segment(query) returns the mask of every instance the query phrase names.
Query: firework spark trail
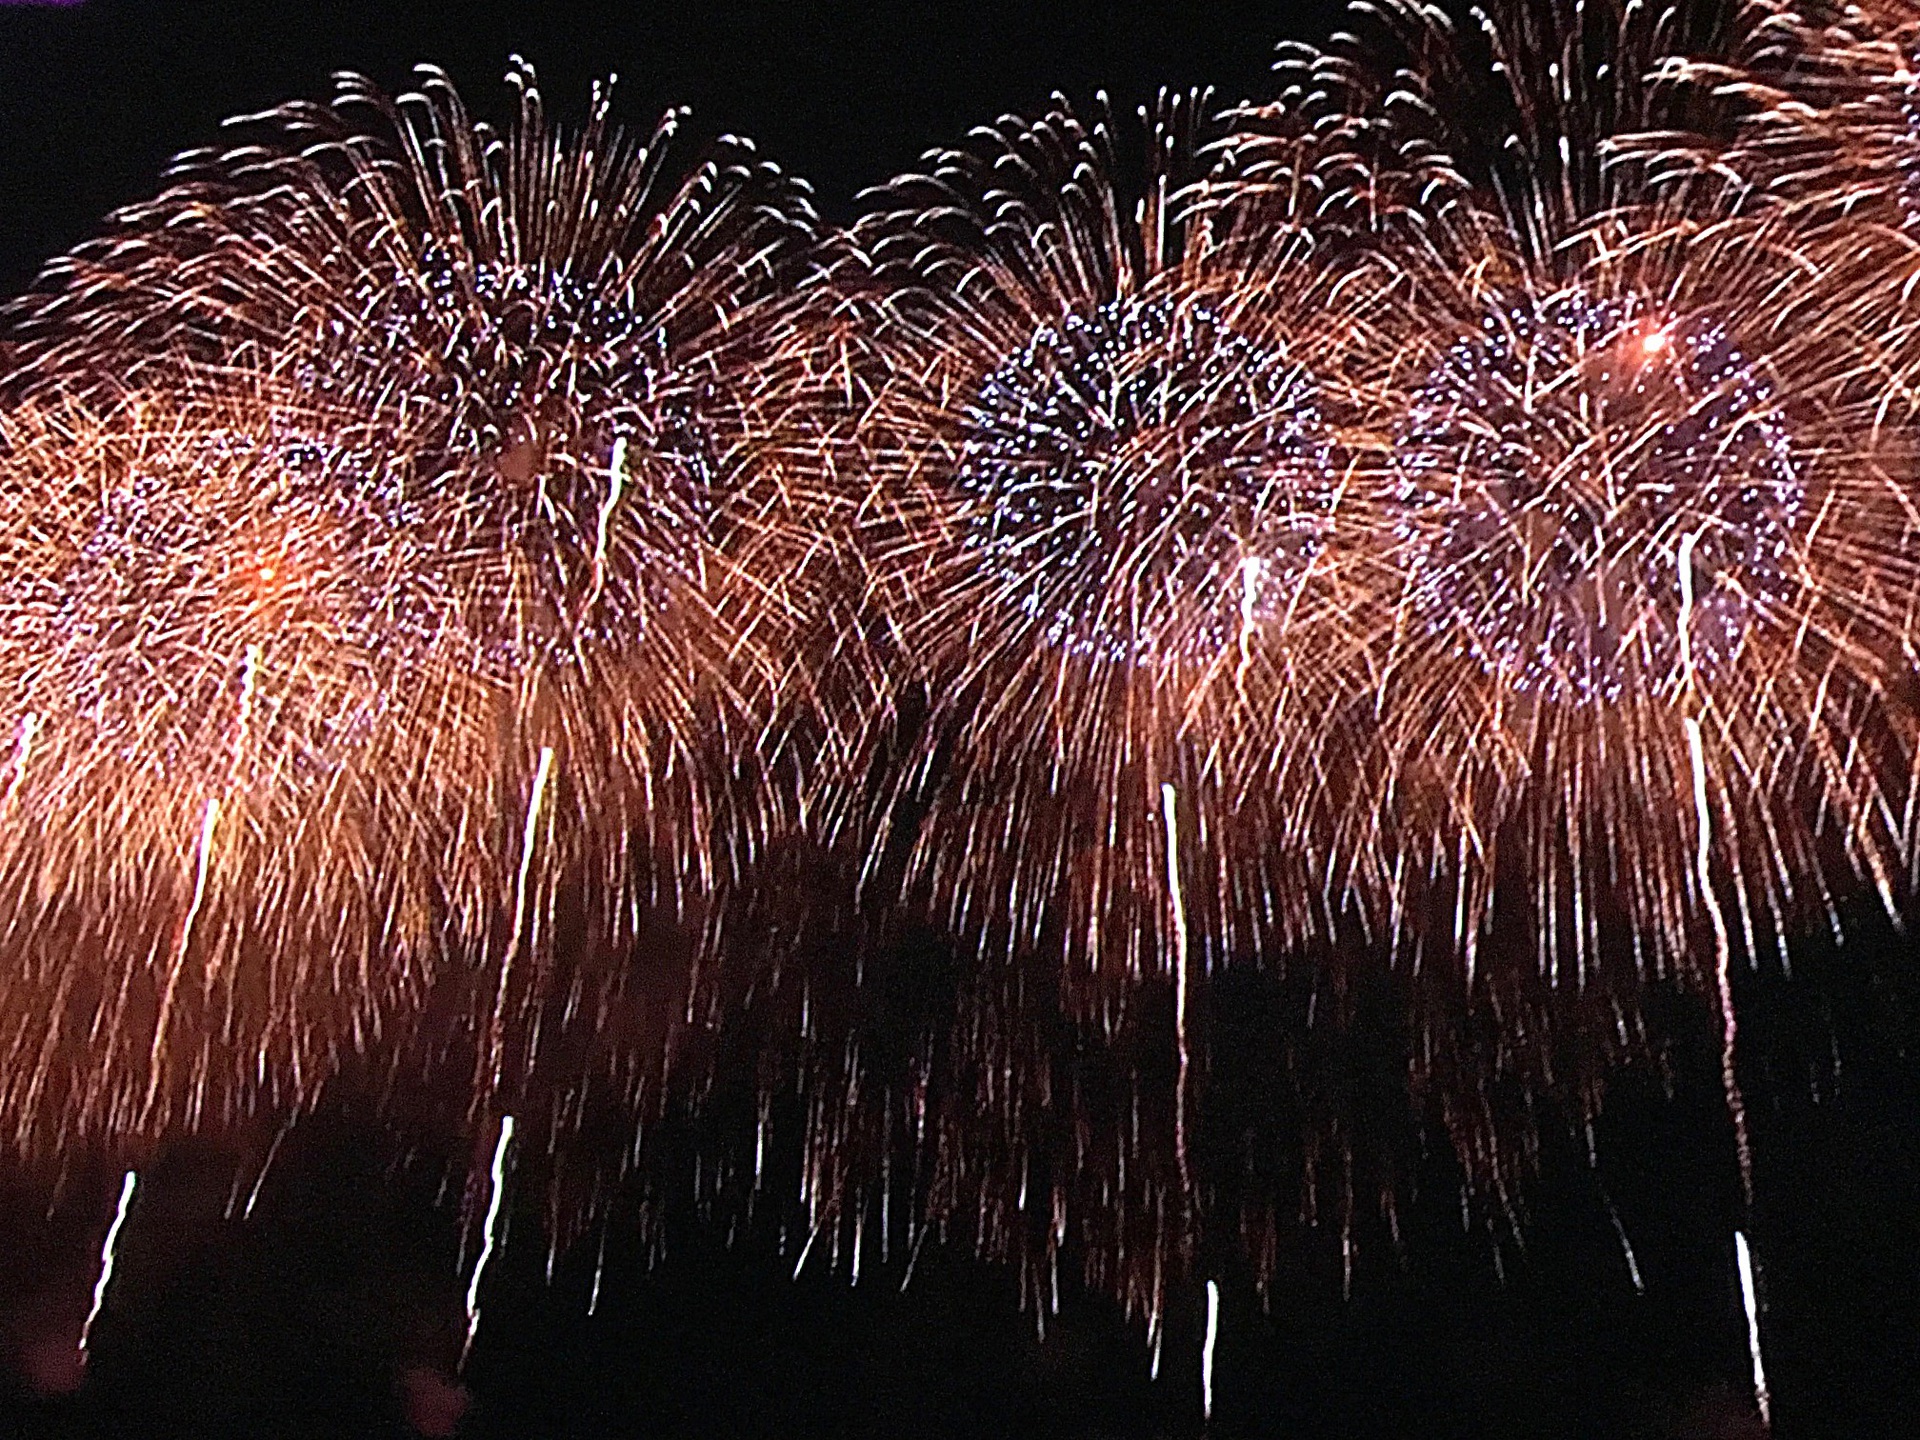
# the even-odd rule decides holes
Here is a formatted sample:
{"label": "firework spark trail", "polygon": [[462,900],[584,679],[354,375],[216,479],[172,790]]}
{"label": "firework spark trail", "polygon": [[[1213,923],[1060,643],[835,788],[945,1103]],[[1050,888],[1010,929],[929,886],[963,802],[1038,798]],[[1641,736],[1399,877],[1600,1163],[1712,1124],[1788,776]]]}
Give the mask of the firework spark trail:
{"label": "firework spark trail", "polygon": [[1755,1269],[1746,1236],[1743,1231],[1735,1231],[1736,1255],[1744,1310],[1746,1318],[1753,1387],[1758,1412],[1763,1426],[1771,1430],[1771,1397],[1763,1360],[1759,1308]]}
{"label": "firework spark trail", "polygon": [[78,1349],[83,1361],[87,1357],[92,1329],[103,1308],[108,1288],[116,1265],[120,1232],[127,1218],[137,1185],[137,1172],[131,1169],[125,1172],[114,1215],[105,1236],[100,1254],[100,1263],[89,1310],[80,1331]]}
{"label": "firework spark trail", "polygon": [[1643,1278],[1634,1249],[1612,1197],[1602,1188],[1602,1195],[1612,1227],[1619,1242],[1624,1260],[1628,1269],[1629,1277],[1636,1294],[1642,1295],[1646,1293]]}
{"label": "firework spark trail", "polygon": [[[1738,1019],[1732,991],[1730,934],[1711,872],[1713,828],[1702,732],[1697,715],[1690,713],[1683,717],[1691,774],[1696,827],[1695,880],[1712,925],[1715,944],[1714,976],[1722,1029],[1721,1077],[1725,1102],[1734,1131],[1744,1206],[1750,1213],[1754,1199],[1751,1150],[1746,1110],[1737,1074]],[[1693,558],[1699,534],[1692,532],[1683,537],[1676,554],[1681,598],[1679,639],[1687,694],[1698,702],[1690,639],[1694,599]]]}
{"label": "firework spark trail", "polygon": [[1178,1060],[1175,1105],[1175,1146],[1185,1205],[1192,1205],[1192,1177],[1187,1140],[1190,1056],[1188,1018],[1190,975],[1190,956],[1184,897],[1180,879],[1177,791],[1171,783],[1163,782],[1160,788],[1166,839],[1166,880],[1174,948],[1175,1031]]}
{"label": "firework spark trail", "polygon": [[13,767],[4,798],[0,800],[0,806],[9,806],[18,793],[25,778],[39,719],[36,713],[29,711],[22,715],[16,744]]}
{"label": "firework spark trail", "polygon": [[141,1114],[141,1125],[151,1121],[161,1087],[164,1057],[169,1037],[172,1015],[194,931],[195,923],[205,899],[212,848],[220,810],[220,800],[210,797],[205,801],[195,852],[195,877],[191,899],[180,925],[173,956],[159,1004],[149,1058],[148,1083]]}
{"label": "firework spark trail", "polygon": [[1202,1356],[1202,1379],[1203,1421],[1210,1421],[1213,1405],[1213,1393],[1215,1348],[1218,1336],[1220,1313],[1220,1295],[1218,1282],[1210,1279],[1206,1283],[1206,1317]]}
{"label": "firework spark trail", "polygon": [[607,550],[611,521],[624,491],[627,477],[628,437],[623,433],[615,436],[608,466],[607,492],[596,517],[592,580],[586,604],[589,609],[599,600],[605,586]]}
{"label": "firework spark trail", "polygon": [[596,1315],[601,1293],[606,1253],[607,1227],[604,1221],[601,1226],[596,1252],[595,1264],[586,1313],[590,1320]]}
{"label": "firework spark trail", "polygon": [[503,1082],[507,1015],[513,967],[524,940],[530,880],[537,844],[542,805],[552,772],[555,750],[547,745],[541,751],[523,820],[521,852],[515,883],[511,927],[501,960],[485,1047],[480,1054],[471,1103],[478,1109],[488,1097],[497,1094]]}
{"label": "firework spark trail", "polygon": [[293,1127],[293,1123],[290,1117],[280,1125],[266,1153],[255,1181],[249,1192],[242,1214],[243,1221],[251,1219],[279,1150]]}
{"label": "firework spark trail", "polygon": [[463,1371],[477,1335],[481,1319],[480,1293],[484,1277],[498,1240],[498,1226],[507,1176],[508,1158],[514,1135],[515,1122],[512,1115],[503,1113],[490,1167],[489,1198],[483,1224],[483,1241],[470,1278],[465,1299],[467,1322],[458,1368]]}
{"label": "firework spark trail", "polygon": [[[1721,1076],[1724,1100],[1733,1127],[1741,1185],[1743,1214],[1750,1224],[1754,1202],[1752,1159],[1745,1105],[1737,1073],[1737,1016],[1731,984],[1731,940],[1711,874],[1712,824],[1702,733],[1697,715],[1688,712],[1683,719],[1691,768],[1698,843],[1696,854],[1696,883],[1712,921],[1715,943],[1715,979],[1722,1029]],[[1755,1399],[1763,1425],[1770,1427],[1770,1398],[1761,1356],[1759,1323],[1748,1242],[1744,1230],[1736,1230],[1736,1247],[1752,1362]],[[1689,701],[1698,702],[1690,639],[1694,600],[1693,559],[1699,535],[1692,531],[1682,538],[1677,555],[1681,601],[1679,634],[1683,669]]]}

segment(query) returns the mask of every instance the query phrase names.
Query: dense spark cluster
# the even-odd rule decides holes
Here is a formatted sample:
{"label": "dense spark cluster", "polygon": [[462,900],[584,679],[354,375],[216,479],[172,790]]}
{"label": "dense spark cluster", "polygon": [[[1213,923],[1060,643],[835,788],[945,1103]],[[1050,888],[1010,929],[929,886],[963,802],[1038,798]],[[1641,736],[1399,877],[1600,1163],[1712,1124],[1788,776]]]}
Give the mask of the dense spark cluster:
{"label": "dense spark cluster", "polygon": [[[1072,976],[1068,997],[1112,996],[1102,978],[1172,975],[1188,929],[1218,945],[1265,906],[1221,885],[1238,856],[1252,874],[1308,820],[1308,792],[1226,796],[1227,757],[1305,728],[1307,707],[1273,697],[1271,681],[1306,636],[1334,624],[1323,559],[1341,480],[1338,421],[1344,312],[1326,303],[1337,274],[1275,226],[1253,247],[1233,243],[1231,219],[1214,209],[1202,96],[1175,96],[1140,124],[1155,172],[1130,181],[1114,160],[1114,122],[1061,109],[1029,125],[1009,121],[888,190],[826,275],[823,329],[846,331],[859,398],[842,454],[874,499],[851,541],[866,564],[870,610],[915,698],[881,711],[902,752],[872,850],[876,867],[904,853],[903,888],[983,950],[1059,956]],[[1167,828],[1166,786],[1184,818]],[[1177,922],[1174,888],[1195,897]]]}
{"label": "dense spark cluster", "polygon": [[[138,1135],[307,1100],[345,1064],[367,1065],[391,1107],[548,1169],[556,1229],[566,1228],[568,1136],[608,1141],[579,1184],[599,1198],[669,1109],[740,1122],[743,1150],[699,1151],[700,1199],[798,1172],[797,1256],[912,1258],[931,1233],[1019,1262],[1028,1297],[1052,1307],[1067,1263],[1163,1325],[1176,1286],[1231,1237],[1271,1276],[1287,1224],[1339,1216],[1345,1278],[1371,1185],[1388,1228],[1409,1135],[1434,1113],[1505,1214],[1548,1096],[1591,1123],[1611,1060],[1644,1044],[1635,995],[1651,975],[1716,996],[1734,1108],[1732,974],[1859,890],[1897,909],[1913,859],[1916,543],[1912,16],[1512,3],[1466,14],[1389,2],[1324,53],[1287,49],[1270,102],[1214,113],[1205,94],[1171,96],[1133,130],[1100,107],[1003,120],[880,191],[845,232],[818,235],[801,193],[735,141],[681,168],[670,114],[644,145],[620,137],[603,93],[580,134],[553,129],[524,70],[515,125],[476,124],[439,74],[399,101],[349,78],[334,102],[255,117],[248,145],[184,157],[160,198],[127,211],[9,309],[0,437],[0,737],[9,828],[0,852],[4,1120],[25,1147]],[[469,1075],[448,1114],[416,1075]]]}
{"label": "dense spark cluster", "polygon": [[[1596,705],[1617,702],[1634,675],[1661,694],[1687,685],[1679,630],[1684,587],[1692,586],[1688,664],[1705,669],[1732,661],[1758,614],[1787,600],[1789,543],[1807,491],[1769,383],[1746,363],[1733,339],[1706,318],[1676,323],[1634,313],[1630,301],[1601,301],[1574,288],[1487,317],[1483,336],[1456,342],[1415,390],[1394,443],[1394,464],[1404,477],[1405,539],[1414,549],[1409,606],[1435,644],[1459,646],[1518,690]],[[1683,579],[1676,551],[1685,536],[1694,535],[1691,578]]]}
{"label": "dense spark cluster", "polygon": [[[771,799],[755,769],[792,656],[794,542],[751,457],[752,357],[779,263],[811,223],[799,196],[743,150],[674,169],[671,113],[645,145],[616,132],[604,95],[577,136],[547,126],[530,75],[516,70],[522,113],[504,135],[469,120],[441,76],[396,102],[349,77],[331,106],[293,106],[254,122],[250,145],[184,159],[166,193],[127,212],[14,306],[13,424],[7,481],[20,557],[6,581],[21,800],[58,797],[57,823],[16,835],[15,931],[96,963],[23,962],[17,1055],[72,1056],[85,1098],[18,1106],[20,1126],[55,1140],[74,1128],[140,1135],[267,1090],[287,1104],[307,1099],[371,1027],[404,1020],[430,982],[469,990],[475,1086],[484,1093],[508,1081],[510,1038],[543,1000],[520,988],[560,925],[572,943],[624,956],[646,906],[704,894],[728,845],[751,848]],[[77,1013],[111,1038],[90,1043]]]}
{"label": "dense spark cluster", "polygon": [[1044,643],[1116,664],[1209,663],[1247,627],[1270,615],[1321,546],[1332,506],[1328,440],[1310,379],[1283,352],[1261,353],[1208,307],[1126,297],[1037,329],[1026,346],[985,379],[964,411],[955,485],[964,497],[957,508],[979,568],[998,573],[1041,627]]}

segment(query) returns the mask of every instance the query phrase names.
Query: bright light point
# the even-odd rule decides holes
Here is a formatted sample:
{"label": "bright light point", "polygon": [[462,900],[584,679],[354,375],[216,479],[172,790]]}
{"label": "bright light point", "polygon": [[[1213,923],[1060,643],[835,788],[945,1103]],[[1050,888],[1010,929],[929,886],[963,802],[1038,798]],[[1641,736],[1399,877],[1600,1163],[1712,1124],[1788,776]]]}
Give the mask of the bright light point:
{"label": "bright light point", "polygon": [[1763,1425],[1771,1429],[1771,1408],[1770,1393],[1763,1360],[1760,1329],[1760,1309],[1750,1248],[1744,1232],[1735,1231],[1736,1255],[1744,1309],[1746,1314],[1755,1401]]}
{"label": "bright light point", "polygon": [[510,1113],[502,1116],[490,1171],[489,1199],[483,1224],[482,1247],[471,1275],[466,1297],[467,1327],[459,1364],[463,1369],[477,1334],[481,1318],[480,1295],[484,1275],[496,1246],[503,1193],[506,1181],[506,1169],[515,1129],[514,1117]]}
{"label": "bright light point", "polygon": [[77,1347],[84,1361],[88,1353],[92,1329],[102,1310],[117,1258],[119,1236],[127,1218],[137,1185],[138,1177],[136,1170],[128,1170],[124,1175],[115,1213],[102,1244],[100,1264],[89,1310],[83,1323]]}
{"label": "bright light point", "polygon": [[1671,337],[1665,328],[1649,331],[1641,340],[1641,347],[1644,354],[1649,357],[1656,356],[1664,352],[1670,347]]}
{"label": "bright light point", "polygon": [[1206,1284],[1207,1307],[1206,1314],[1206,1327],[1202,1358],[1203,1419],[1210,1419],[1213,1399],[1213,1381],[1215,1348],[1218,1336],[1220,1292],[1217,1280],[1208,1280]]}

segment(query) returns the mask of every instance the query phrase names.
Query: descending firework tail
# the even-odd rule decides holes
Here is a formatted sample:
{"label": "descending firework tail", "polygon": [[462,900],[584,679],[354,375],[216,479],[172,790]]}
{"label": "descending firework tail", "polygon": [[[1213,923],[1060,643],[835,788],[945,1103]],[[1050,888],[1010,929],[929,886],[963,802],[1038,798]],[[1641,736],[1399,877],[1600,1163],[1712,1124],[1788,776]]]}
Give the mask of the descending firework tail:
{"label": "descending firework tail", "polygon": [[[280,865],[252,872],[253,905],[284,929],[274,963],[346,967],[331,984],[350,1013],[391,977],[365,975],[434,920],[469,965],[482,1086],[509,1081],[541,1000],[538,976],[558,946],[622,956],[646,904],[685,905],[757,841],[774,800],[760,763],[793,662],[792,554],[811,543],[756,465],[754,399],[780,281],[812,229],[803,195],[736,141],[693,165],[676,161],[677,111],[640,144],[615,129],[604,92],[578,134],[548,126],[530,72],[518,68],[519,118],[501,133],[470,119],[443,75],[423,69],[423,92],[391,99],[350,76],[329,105],[293,105],[244,123],[249,144],[183,158],[163,194],[114,218],[107,236],[58,263],[11,315],[14,367],[4,386],[56,418],[85,406],[131,416],[119,389],[203,395],[214,412],[261,410],[258,419],[124,423],[111,524],[160,527],[146,512],[171,506],[205,543],[140,531],[153,556],[292,577],[323,563],[373,568],[349,643],[310,636],[297,603],[262,611],[258,635],[241,623],[252,597],[207,602],[205,645],[161,627],[161,610],[62,640],[79,673],[125,653],[148,689],[55,694],[17,683],[24,782],[81,795],[82,767],[139,769],[162,794],[104,783],[93,802],[139,816],[30,853],[122,886],[111,904],[74,897],[74,924],[111,930],[96,973],[48,967],[48,984],[76,1009],[88,984],[118,996],[130,968],[165,969],[153,1050],[228,1050],[214,1009],[201,1029],[180,1010],[186,987],[222,981],[280,1020],[302,1063],[336,1037],[298,1038],[307,1005],[283,980],[201,957],[244,942],[217,910],[243,837],[281,850]],[[351,736],[359,752],[264,761],[286,818],[241,814],[171,753],[282,714],[292,693],[326,683],[289,745],[324,723]],[[12,569],[22,608],[40,606],[40,586],[99,587],[63,556]],[[337,788],[369,817],[333,857],[310,810]],[[90,752],[57,727],[87,705],[127,709]],[[306,907],[350,920],[345,949],[297,942]],[[45,470],[109,448],[83,439],[22,463]],[[177,905],[155,888],[186,846],[187,901]],[[287,420],[257,395],[295,395],[320,418]],[[330,519],[331,531],[288,520],[282,491]],[[105,536],[94,563],[118,582],[122,537]],[[247,428],[243,460],[225,455],[219,424]],[[284,1079],[286,1062],[245,1049],[244,1066]],[[26,509],[18,543],[41,544],[41,523]],[[193,1083],[184,1057],[154,1093]],[[74,470],[66,510],[78,511],[90,485]],[[370,653],[375,678],[333,677]],[[165,474],[141,459],[141,447],[168,449]],[[16,904],[43,904],[24,873]],[[236,513],[207,515],[209,487]],[[122,1072],[97,1061],[109,1090]],[[141,711],[149,689],[169,708]]]}

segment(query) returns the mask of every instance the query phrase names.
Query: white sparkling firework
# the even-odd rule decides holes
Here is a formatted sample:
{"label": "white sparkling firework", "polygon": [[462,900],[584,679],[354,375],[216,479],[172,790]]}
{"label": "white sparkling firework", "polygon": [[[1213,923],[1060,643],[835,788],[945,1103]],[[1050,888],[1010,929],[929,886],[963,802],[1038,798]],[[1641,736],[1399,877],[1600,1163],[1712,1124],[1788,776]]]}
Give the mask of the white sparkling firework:
{"label": "white sparkling firework", "polygon": [[99,1270],[92,1295],[91,1305],[80,1332],[78,1347],[83,1362],[88,1354],[91,1332],[103,1308],[106,1295],[116,1266],[119,1236],[127,1218],[137,1185],[137,1170],[128,1170],[124,1175],[116,1210],[102,1245]]}
{"label": "white sparkling firework", "polygon": [[1218,1282],[1210,1279],[1206,1283],[1206,1325],[1202,1356],[1202,1382],[1203,1420],[1210,1420],[1213,1406],[1213,1388],[1215,1352],[1219,1326],[1220,1298]]}
{"label": "white sparkling firework", "polygon": [[481,1318],[480,1294],[484,1276],[497,1243],[497,1231],[507,1174],[507,1165],[515,1127],[513,1115],[503,1115],[491,1165],[489,1200],[483,1226],[482,1246],[470,1278],[465,1301],[467,1325],[459,1363],[464,1367],[477,1334]]}
{"label": "white sparkling firework", "polygon": [[1746,1320],[1755,1401],[1763,1425],[1771,1429],[1771,1399],[1763,1360],[1760,1327],[1760,1312],[1753,1264],[1748,1242],[1744,1233],[1735,1231],[1736,1253]]}
{"label": "white sparkling firework", "polygon": [[964,437],[956,477],[969,550],[1053,645],[1073,654],[1124,664],[1180,657],[1207,661],[1246,635],[1319,551],[1330,523],[1329,443],[1312,380],[1284,354],[1264,350],[1209,307],[1123,297],[1041,329],[985,381],[962,415]]}

